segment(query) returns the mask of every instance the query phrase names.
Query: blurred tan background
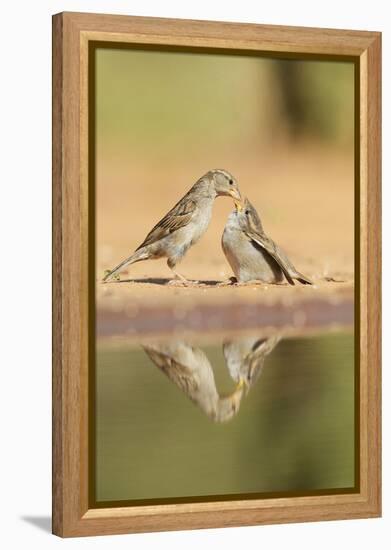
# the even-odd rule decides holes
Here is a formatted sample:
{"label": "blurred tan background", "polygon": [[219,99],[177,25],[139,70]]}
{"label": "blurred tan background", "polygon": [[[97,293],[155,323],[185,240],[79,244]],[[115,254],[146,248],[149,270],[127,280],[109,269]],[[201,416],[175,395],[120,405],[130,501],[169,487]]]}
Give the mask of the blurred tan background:
{"label": "blurred tan background", "polygon": [[[267,233],[287,252],[298,269],[316,280],[328,276],[353,281],[354,251],[354,65],[349,63],[318,61],[276,60],[252,57],[185,53],[99,49],[97,53],[96,88],[97,97],[96,118],[97,279],[101,280],[104,270],[112,268],[135,249],[153,226],[205,172],[212,168],[225,168],[238,179],[243,194],[248,196],[258,210]],[[215,203],[213,219],[205,236],[189,251],[178,270],[189,278],[220,280],[232,275],[221,249],[220,242],[227,216],[234,206],[229,198],[218,198]],[[128,278],[171,276],[164,260],[139,262],[128,269]]]}

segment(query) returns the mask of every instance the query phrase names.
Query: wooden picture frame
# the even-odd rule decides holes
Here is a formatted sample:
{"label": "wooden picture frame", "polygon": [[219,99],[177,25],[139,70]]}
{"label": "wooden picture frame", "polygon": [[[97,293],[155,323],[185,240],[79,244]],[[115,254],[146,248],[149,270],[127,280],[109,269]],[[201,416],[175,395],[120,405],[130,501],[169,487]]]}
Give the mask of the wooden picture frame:
{"label": "wooden picture frame", "polygon": [[[381,144],[381,34],[376,32],[288,27],[74,13],[63,13],[53,16],[53,533],[62,537],[293,522],[378,517],[381,513],[380,370],[381,254],[380,250]],[[89,506],[89,463],[88,446],[89,384],[88,369],[90,350],[88,341],[90,280],[89,276],[88,225],[92,214],[89,205],[91,190],[88,185],[89,115],[88,104],[89,44],[99,41],[123,42],[136,44],[268,52],[284,56],[344,56],[354,61],[357,68],[356,83],[359,100],[359,112],[356,118],[360,134],[356,163],[359,191],[356,202],[359,213],[359,238],[356,244],[357,261],[359,344],[360,365],[359,394],[359,489],[356,493],[284,498],[273,498],[216,502],[202,502],[95,509]]]}

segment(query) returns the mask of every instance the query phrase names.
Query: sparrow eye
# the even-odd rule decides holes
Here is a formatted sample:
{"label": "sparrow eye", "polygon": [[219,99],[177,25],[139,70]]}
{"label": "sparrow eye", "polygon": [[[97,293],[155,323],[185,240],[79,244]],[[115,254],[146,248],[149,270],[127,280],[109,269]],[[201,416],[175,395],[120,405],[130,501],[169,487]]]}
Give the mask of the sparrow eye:
{"label": "sparrow eye", "polygon": [[233,185],[233,180],[231,179],[229,179],[229,185]]}
{"label": "sparrow eye", "polygon": [[250,211],[249,210],[245,210],[245,214],[248,215],[250,214]]}

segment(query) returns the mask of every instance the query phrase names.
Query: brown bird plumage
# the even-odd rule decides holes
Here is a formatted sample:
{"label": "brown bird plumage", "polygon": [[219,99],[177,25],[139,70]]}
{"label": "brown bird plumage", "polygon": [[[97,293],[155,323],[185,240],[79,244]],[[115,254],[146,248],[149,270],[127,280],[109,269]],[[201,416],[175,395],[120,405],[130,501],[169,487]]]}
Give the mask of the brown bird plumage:
{"label": "brown bird plumage", "polygon": [[242,283],[259,280],[265,283],[280,283],[286,279],[290,285],[294,285],[294,279],[303,284],[313,284],[308,278],[296,270],[282,249],[264,232],[262,224],[257,212],[248,199],[245,199],[243,205],[238,203],[235,211],[230,214],[222,238],[222,248],[238,282]]}
{"label": "brown bird plumage", "polygon": [[208,172],[198,180],[182,199],[153,227],[144,240],[134,253],[105,275],[103,281],[107,281],[127,266],[139,261],[166,257],[168,265],[176,277],[186,281],[183,277],[174,271],[175,266],[183,257],[189,248],[197,242],[207,229],[211,218],[214,200],[218,196],[229,196],[235,200],[241,200],[238,184],[233,176],[224,170],[216,169]]}
{"label": "brown bird plumage", "polygon": [[213,369],[208,358],[200,348],[193,346],[182,340],[174,340],[167,342],[143,344],[143,348],[155,365],[194,403],[211,419],[216,422],[224,422],[229,420],[238,412],[243,393],[243,383],[238,384],[232,394],[225,396],[220,395],[216,387]]}

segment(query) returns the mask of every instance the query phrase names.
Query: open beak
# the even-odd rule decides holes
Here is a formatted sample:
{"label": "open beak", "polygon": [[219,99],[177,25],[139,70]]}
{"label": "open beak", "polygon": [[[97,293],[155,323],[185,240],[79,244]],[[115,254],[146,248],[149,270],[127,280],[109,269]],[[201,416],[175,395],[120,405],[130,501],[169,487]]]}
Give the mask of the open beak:
{"label": "open beak", "polygon": [[241,376],[238,383],[237,382],[236,391],[244,389],[246,386],[246,381]]}
{"label": "open beak", "polygon": [[240,395],[240,398],[243,391],[246,387],[246,382],[241,376],[239,380],[236,384],[234,391],[228,395],[224,396],[230,398],[234,398],[238,395]]}
{"label": "open beak", "polygon": [[243,209],[243,205],[241,201],[235,200],[234,201],[234,202],[236,209],[237,212],[241,212]]}

